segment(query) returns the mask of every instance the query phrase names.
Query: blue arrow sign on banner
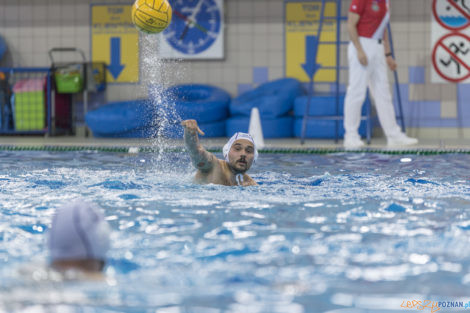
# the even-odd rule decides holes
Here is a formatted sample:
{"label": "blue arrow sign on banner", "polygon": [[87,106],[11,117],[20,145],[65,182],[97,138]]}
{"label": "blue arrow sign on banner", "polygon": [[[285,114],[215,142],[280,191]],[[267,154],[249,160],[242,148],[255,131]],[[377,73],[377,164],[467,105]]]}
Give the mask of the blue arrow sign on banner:
{"label": "blue arrow sign on banner", "polygon": [[315,73],[322,66],[316,63],[318,47],[318,38],[317,36],[309,35],[310,36],[306,36],[306,40],[305,47],[306,51],[305,56],[306,59],[304,64],[301,65],[308,77],[312,80]]}
{"label": "blue arrow sign on banner", "polygon": [[121,38],[119,37],[111,37],[110,40],[111,40],[110,59],[110,65],[108,66],[108,70],[115,80],[118,78],[125,66],[124,67],[121,63]]}

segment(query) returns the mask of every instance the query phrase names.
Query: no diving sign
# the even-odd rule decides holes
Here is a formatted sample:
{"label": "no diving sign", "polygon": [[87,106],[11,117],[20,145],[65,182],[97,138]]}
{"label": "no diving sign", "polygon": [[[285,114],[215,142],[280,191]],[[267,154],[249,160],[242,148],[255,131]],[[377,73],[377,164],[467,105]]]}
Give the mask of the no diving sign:
{"label": "no diving sign", "polygon": [[470,0],[433,0],[433,13],[436,20],[441,26],[449,30],[457,31],[465,28],[470,26]]}
{"label": "no diving sign", "polygon": [[448,81],[455,82],[455,83],[464,81],[470,77],[470,37],[464,34],[458,33],[451,33],[444,36],[437,41],[433,49],[432,58],[433,67],[440,77]]}

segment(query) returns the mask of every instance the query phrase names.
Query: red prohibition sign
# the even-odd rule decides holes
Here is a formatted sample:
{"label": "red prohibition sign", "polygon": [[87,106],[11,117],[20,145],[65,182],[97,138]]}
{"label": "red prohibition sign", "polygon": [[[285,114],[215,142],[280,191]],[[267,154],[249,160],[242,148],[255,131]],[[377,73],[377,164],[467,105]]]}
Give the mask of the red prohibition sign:
{"label": "red prohibition sign", "polygon": [[[463,8],[458,5],[455,1],[451,0],[433,0],[433,4],[432,8],[434,17],[439,24],[443,27],[450,30],[456,30],[454,31],[460,30],[466,28],[470,25],[470,13],[465,11]],[[467,19],[466,23],[462,25],[454,27],[445,23],[440,16],[437,11],[437,3],[439,2],[447,2],[448,6],[452,7],[460,13],[463,17]]]}
{"label": "red prohibition sign", "polygon": [[[443,78],[449,81],[457,83],[465,80],[470,77],[470,64],[467,64],[463,61],[442,42],[448,38],[453,36],[465,38],[470,44],[470,37],[464,34],[458,33],[450,33],[438,40],[433,49],[432,56],[432,60],[433,66],[437,73]],[[466,69],[468,73],[464,76],[460,78],[454,78],[450,77],[442,72],[439,68],[436,63],[436,52],[439,47],[443,48],[452,58]]]}

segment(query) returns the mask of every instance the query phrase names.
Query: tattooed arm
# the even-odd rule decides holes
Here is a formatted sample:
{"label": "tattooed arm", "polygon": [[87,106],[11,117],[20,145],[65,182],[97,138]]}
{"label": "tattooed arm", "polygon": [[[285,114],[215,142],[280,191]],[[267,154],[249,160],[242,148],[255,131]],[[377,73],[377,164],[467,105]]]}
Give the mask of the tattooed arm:
{"label": "tattooed arm", "polygon": [[199,142],[198,134],[203,135],[205,134],[199,128],[195,120],[184,120],[181,124],[184,128],[184,140],[193,164],[199,171],[207,172],[211,170],[216,162],[217,162],[217,158],[211,153],[205,150],[203,146]]}

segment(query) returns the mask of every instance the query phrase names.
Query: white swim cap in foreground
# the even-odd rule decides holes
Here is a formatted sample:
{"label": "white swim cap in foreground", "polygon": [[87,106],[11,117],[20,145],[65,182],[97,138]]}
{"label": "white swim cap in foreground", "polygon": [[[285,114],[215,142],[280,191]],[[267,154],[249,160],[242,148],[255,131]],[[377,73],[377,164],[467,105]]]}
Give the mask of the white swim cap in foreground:
{"label": "white swim cap in foreground", "polygon": [[77,260],[90,259],[105,260],[107,251],[109,250],[110,242],[109,236],[110,232],[109,226],[105,220],[103,215],[94,205],[83,200],[78,200],[59,208],[54,216],[48,238],[48,243],[50,251],[50,262],[60,260]]}
{"label": "white swim cap in foreground", "polygon": [[229,162],[228,155],[231,148],[235,141],[240,139],[244,139],[249,141],[253,143],[254,147],[254,161],[255,163],[258,157],[258,152],[256,148],[255,142],[250,134],[241,132],[238,132],[234,134],[224,146],[223,149],[223,155],[226,161]]}

